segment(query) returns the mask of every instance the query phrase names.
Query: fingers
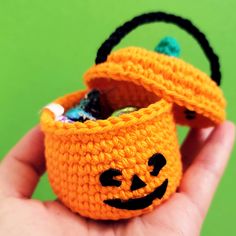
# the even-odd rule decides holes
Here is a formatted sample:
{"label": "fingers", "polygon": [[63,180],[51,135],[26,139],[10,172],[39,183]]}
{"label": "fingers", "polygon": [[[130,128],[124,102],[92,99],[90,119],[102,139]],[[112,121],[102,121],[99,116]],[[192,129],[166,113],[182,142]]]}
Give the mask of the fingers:
{"label": "fingers", "polygon": [[185,173],[180,187],[180,192],[184,193],[195,203],[203,217],[205,216],[215,191],[228,160],[231,152],[234,140],[235,132],[235,128],[233,124],[229,122],[225,122],[225,123],[215,128],[210,135],[195,159],[192,164]]}
{"label": "fingers", "polygon": [[207,139],[211,133],[213,129],[211,126],[211,128],[199,129],[191,129],[181,148],[182,159],[183,163],[183,167],[184,171],[186,170],[197,155],[201,149]]}
{"label": "fingers", "polygon": [[45,167],[44,153],[43,136],[38,126],[33,128],[29,133],[25,135],[19,143],[10,151],[0,164],[0,196],[8,196],[27,197],[31,196],[36,186],[41,175],[44,171]]}

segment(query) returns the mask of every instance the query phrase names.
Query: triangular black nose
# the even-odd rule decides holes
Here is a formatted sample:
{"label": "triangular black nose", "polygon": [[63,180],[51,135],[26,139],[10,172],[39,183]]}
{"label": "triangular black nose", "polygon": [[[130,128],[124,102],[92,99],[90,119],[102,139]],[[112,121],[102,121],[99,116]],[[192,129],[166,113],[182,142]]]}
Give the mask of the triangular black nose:
{"label": "triangular black nose", "polygon": [[135,174],[133,177],[132,182],[130,189],[132,191],[139,189],[146,186],[146,183],[144,182]]}

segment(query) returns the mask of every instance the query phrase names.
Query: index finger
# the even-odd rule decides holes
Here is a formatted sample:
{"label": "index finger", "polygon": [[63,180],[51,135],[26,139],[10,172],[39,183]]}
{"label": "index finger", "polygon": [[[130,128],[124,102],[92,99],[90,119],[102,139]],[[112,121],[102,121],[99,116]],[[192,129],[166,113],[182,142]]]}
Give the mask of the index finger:
{"label": "index finger", "polygon": [[198,208],[203,216],[205,215],[207,211],[213,196],[224,170],[229,158],[233,146],[235,133],[235,129],[234,125],[230,122],[226,122],[221,125],[215,128],[206,141],[196,158],[190,166],[185,173],[180,187],[180,191],[187,195]]}

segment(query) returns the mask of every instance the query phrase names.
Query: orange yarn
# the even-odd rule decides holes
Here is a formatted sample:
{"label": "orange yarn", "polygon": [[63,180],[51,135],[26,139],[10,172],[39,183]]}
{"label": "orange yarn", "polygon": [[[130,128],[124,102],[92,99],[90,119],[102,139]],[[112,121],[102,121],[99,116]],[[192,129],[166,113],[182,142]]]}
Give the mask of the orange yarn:
{"label": "orange yarn", "polygon": [[[114,220],[128,218],[148,212],[171,196],[178,186],[182,175],[182,166],[176,132],[175,121],[195,127],[203,127],[222,122],[225,118],[225,101],[221,91],[215,83],[205,74],[179,59],[133,47],[120,50],[111,54],[106,62],[94,66],[85,73],[85,78],[88,88],[98,88],[105,94],[107,102],[114,109],[130,105],[142,108],[137,111],[117,117],[113,117],[103,120],[69,123],[63,123],[59,121],[55,121],[53,113],[47,109],[43,110],[41,118],[42,129],[45,135],[46,163],[50,182],[54,191],[61,201],[73,211],[85,216],[95,219],[110,219]],[[85,95],[86,91],[81,91],[60,98],[53,102],[63,106],[66,110],[72,107]],[[105,186],[101,181],[101,176],[111,169],[118,172],[111,179],[118,186]],[[159,170],[154,172],[155,161],[161,161],[158,155],[154,161],[149,159],[155,154],[162,154],[167,163]],[[187,120],[184,115],[185,108],[197,112],[197,117],[193,120]],[[132,189],[134,175],[142,182],[142,188]],[[168,183],[161,196],[156,194],[157,189],[167,181]],[[108,204],[108,200],[115,200],[117,204],[115,207]],[[137,199],[146,198],[146,205]],[[139,209],[134,209],[133,201],[136,205]],[[131,203],[130,209],[126,208]],[[156,176],[152,175],[156,172]]]}
{"label": "orange yarn", "polygon": [[[215,82],[204,73],[185,62],[177,58],[135,47],[128,47],[112,53],[111,54],[106,62],[96,65],[87,71],[85,78],[89,87],[103,87],[107,84],[111,86],[114,80],[119,81],[131,81],[136,84],[141,84],[145,89],[170,102],[175,104],[174,108],[175,118],[177,123],[187,125],[194,127],[206,127],[221,123],[225,118],[225,100],[222,92]],[[188,121],[184,115],[185,108],[198,113],[196,119]]]}
{"label": "orange yarn", "polygon": [[[157,102],[130,114],[125,114],[118,117],[111,117],[106,120],[90,121],[86,121],[85,123],[77,122],[71,124],[59,122],[54,120],[54,116],[50,111],[45,109],[42,114],[41,120],[42,128],[45,134],[45,141],[47,168],[50,182],[53,189],[61,201],[73,211],[94,219],[111,219],[115,220],[124,218],[128,218],[148,212],[165,200],[169,198],[171,194],[175,192],[181,177],[181,163],[176,133],[175,124],[173,120],[172,109],[171,104],[163,100]],[[144,209],[134,210],[127,210],[111,207],[103,202],[104,200],[119,198],[123,200],[142,197],[152,192],[166,180],[164,179],[168,179],[168,186],[163,198],[154,200],[152,205]],[[109,168],[114,168],[122,171],[122,176],[117,177],[122,183],[120,187],[103,187],[99,181],[100,175]],[[151,176],[150,172],[153,170],[153,166],[148,166],[148,160],[155,153],[161,153],[166,159],[167,163],[157,176]],[[80,92],[66,96],[54,102],[68,108],[79,101],[83,96],[84,92]],[[131,180],[136,173],[147,185],[146,187],[130,192]]]}

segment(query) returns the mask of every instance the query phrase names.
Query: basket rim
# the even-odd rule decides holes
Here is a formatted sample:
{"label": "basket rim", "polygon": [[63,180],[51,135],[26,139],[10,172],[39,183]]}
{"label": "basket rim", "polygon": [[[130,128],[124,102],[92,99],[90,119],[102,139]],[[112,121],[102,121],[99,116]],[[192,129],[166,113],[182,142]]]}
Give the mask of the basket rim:
{"label": "basket rim", "polygon": [[[124,128],[150,121],[163,113],[167,113],[173,117],[173,113],[172,110],[173,104],[164,100],[165,99],[161,99],[156,102],[151,104],[145,108],[141,108],[138,110],[128,114],[123,114],[118,117],[109,117],[103,120],[95,120],[97,121],[88,120],[84,122],[64,123],[60,121],[56,121],[53,113],[47,108],[43,108],[41,115],[40,121],[43,132],[44,131],[47,133],[53,133],[60,136],[60,135],[87,134],[102,133],[112,131],[119,129]],[[74,97],[81,97],[89,90],[85,89],[87,90],[82,90],[71,93],[57,99],[52,102],[63,106],[65,100]]]}

